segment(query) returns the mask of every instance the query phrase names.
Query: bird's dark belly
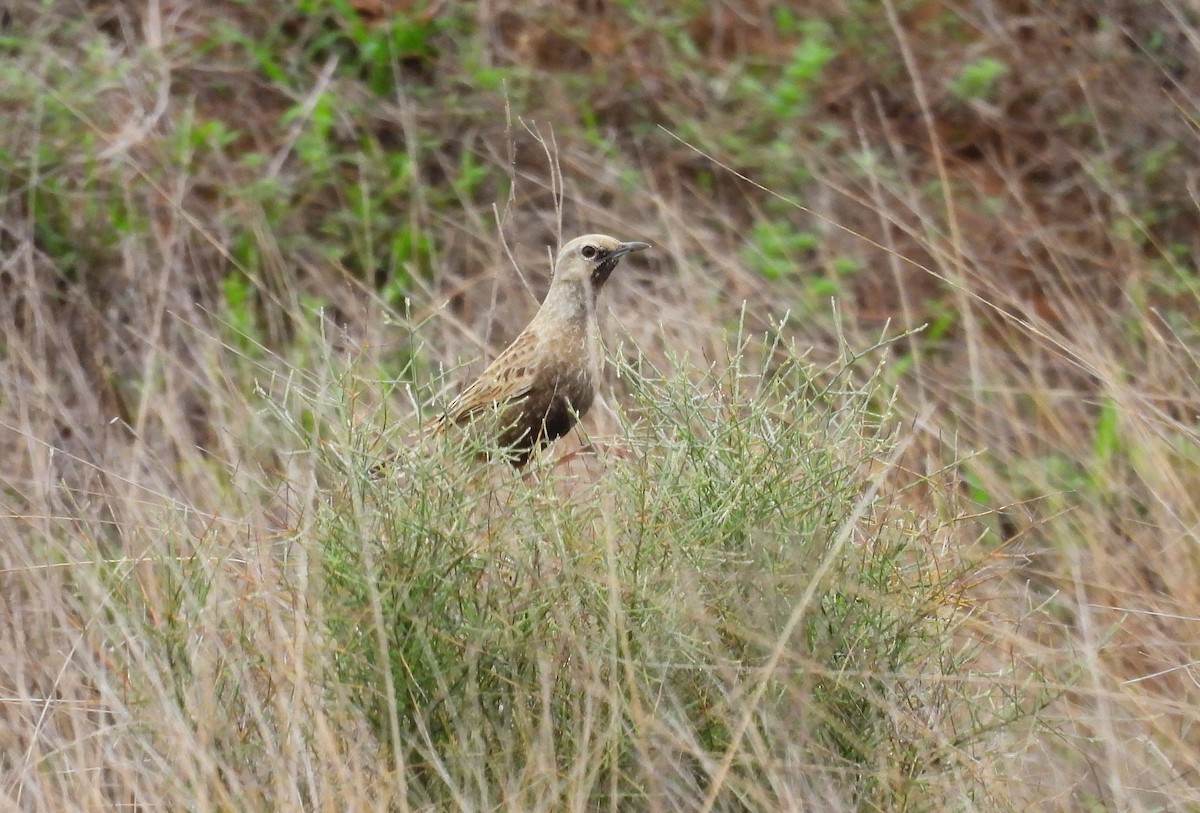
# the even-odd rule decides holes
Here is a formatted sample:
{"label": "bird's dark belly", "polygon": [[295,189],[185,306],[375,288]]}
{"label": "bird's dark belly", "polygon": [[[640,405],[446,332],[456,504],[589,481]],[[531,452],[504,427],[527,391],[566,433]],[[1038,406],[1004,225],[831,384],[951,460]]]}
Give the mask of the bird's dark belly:
{"label": "bird's dark belly", "polygon": [[584,375],[563,376],[548,386],[534,388],[533,392],[510,410],[505,421],[508,427],[500,436],[500,445],[511,448],[513,465],[523,466],[537,448],[547,445],[567,433],[592,405],[594,393],[590,380]]}

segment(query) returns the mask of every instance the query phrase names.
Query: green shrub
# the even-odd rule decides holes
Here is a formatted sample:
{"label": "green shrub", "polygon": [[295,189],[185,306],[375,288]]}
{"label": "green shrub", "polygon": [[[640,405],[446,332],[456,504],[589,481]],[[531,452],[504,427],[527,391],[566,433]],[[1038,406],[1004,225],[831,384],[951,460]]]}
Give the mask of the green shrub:
{"label": "green shrub", "polygon": [[[924,537],[903,522],[904,510],[877,498],[877,483],[866,472],[894,447],[890,427],[871,410],[878,386],[850,387],[847,368],[816,372],[785,347],[768,346],[755,353],[742,348],[725,374],[699,375],[681,363],[661,374],[637,364],[621,368],[633,392],[630,428],[596,482],[572,484],[546,454],[527,475],[475,460],[469,442],[418,440],[382,481],[369,478],[363,457],[328,458],[331,479],[349,484],[321,516],[317,551],[324,572],[321,594],[336,662],[328,680],[347,692],[414,771],[429,798],[446,800],[470,787],[487,799],[537,758],[551,774],[590,783],[587,796],[631,803],[660,781],[702,786],[721,756],[752,748],[760,759],[804,758],[814,784],[837,779],[848,794],[882,805],[911,789],[939,742],[915,722],[945,698],[933,690],[937,680],[961,666],[941,650],[950,616],[950,576],[929,565]],[[745,796],[757,777],[738,757],[719,797],[722,809],[767,809]],[[660,777],[664,759],[676,772]]]}

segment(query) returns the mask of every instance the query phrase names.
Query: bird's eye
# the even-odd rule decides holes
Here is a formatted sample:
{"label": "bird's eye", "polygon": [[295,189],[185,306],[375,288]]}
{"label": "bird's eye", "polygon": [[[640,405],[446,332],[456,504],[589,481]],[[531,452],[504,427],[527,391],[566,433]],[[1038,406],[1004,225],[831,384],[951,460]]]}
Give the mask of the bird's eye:
{"label": "bird's eye", "polygon": [[594,259],[597,255],[597,250],[594,246],[586,245],[581,250],[582,257],[588,260]]}

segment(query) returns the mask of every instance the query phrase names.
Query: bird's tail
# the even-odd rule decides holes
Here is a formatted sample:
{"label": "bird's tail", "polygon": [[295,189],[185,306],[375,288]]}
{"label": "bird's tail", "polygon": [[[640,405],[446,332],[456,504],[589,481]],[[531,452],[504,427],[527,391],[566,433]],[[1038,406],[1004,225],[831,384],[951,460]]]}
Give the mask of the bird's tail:
{"label": "bird's tail", "polygon": [[401,442],[399,448],[390,451],[370,468],[370,474],[373,479],[391,475],[403,469],[403,460],[416,451],[422,438],[441,435],[444,431],[447,423],[446,415],[443,413],[408,432]]}

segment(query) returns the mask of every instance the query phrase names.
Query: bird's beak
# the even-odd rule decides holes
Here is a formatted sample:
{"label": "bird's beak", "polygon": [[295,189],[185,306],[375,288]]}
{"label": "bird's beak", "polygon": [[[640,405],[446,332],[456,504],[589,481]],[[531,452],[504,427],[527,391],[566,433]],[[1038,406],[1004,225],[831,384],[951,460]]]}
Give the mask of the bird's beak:
{"label": "bird's beak", "polygon": [[651,247],[649,243],[635,241],[621,243],[613,250],[609,256],[614,259],[621,257],[632,252],[647,249]]}
{"label": "bird's beak", "polygon": [[625,255],[632,252],[650,248],[649,244],[635,241],[619,243],[599,262],[592,272],[590,281],[597,290],[603,285]]}

